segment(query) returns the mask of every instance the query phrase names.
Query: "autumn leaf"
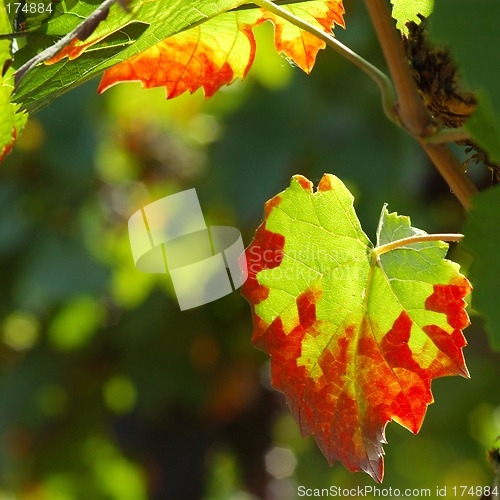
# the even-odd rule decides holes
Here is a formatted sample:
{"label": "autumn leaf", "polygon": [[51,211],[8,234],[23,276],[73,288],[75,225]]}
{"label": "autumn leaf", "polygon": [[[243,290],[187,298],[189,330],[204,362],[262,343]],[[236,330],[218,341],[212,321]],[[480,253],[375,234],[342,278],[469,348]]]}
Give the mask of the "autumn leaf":
{"label": "autumn leaf", "polygon": [[[117,3],[111,6],[105,21],[99,23],[85,40],[75,39],[59,53],[50,58],[49,64],[40,63],[24,75],[15,90],[16,99],[28,112],[37,112],[61,94],[75,86],[101,73],[106,69],[127,59],[147,49],[162,40],[212,18],[241,4],[241,0],[129,0],[127,12]],[[44,51],[53,47],[54,43],[73,31],[95,11],[99,4],[98,0],[81,0],[77,2],[63,0],[55,5],[53,16],[38,29],[29,34],[26,45],[16,53],[13,66],[17,70]]]}
{"label": "autumn leaf", "polygon": [[[12,78],[13,71],[10,67],[12,57],[10,51],[11,42],[8,40],[0,40],[0,162],[2,162],[7,155],[12,149],[27,119],[27,114],[18,111],[19,106],[11,102],[11,97],[13,89]],[[0,33],[7,32],[11,29],[8,15],[4,4],[0,2]]]}
{"label": "autumn leaf", "polygon": [[[92,27],[91,33],[82,40],[75,38],[58,53],[24,73],[16,89],[16,99],[28,112],[36,112],[69,89],[105,71],[99,90],[103,91],[116,83],[124,81],[140,81],[144,87],[165,86],[170,97],[202,87],[207,95],[212,95],[218,88],[246,75],[252,64],[256,48],[253,28],[268,20],[275,24],[275,48],[308,73],[313,67],[317,53],[325,45],[319,39],[245,0],[127,0],[127,12],[118,3],[111,6],[105,20]],[[13,65],[17,71],[42,52],[52,47],[54,43],[72,31],[96,10],[96,0],[84,0],[77,2],[63,0],[54,7],[54,15],[28,36],[26,45],[17,52]],[[277,4],[330,34],[334,24],[344,26],[342,0],[277,0]]]}
{"label": "autumn leaf", "polygon": [[386,424],[392,419],[416,434],[421,427],[428,404],[432,403],[431,382],[433,378],[449,375],[469,376],[461,350],[467,344],[461,332],[469,323],[463,298],[471,291],[470,283],[459,272],[459,265],[445,259],[448,245],[441,241],[422,241],[391,249],[387,245],[404,238],[426,235],[422,230],[411,227],[409,218],[382,210],[375,248],[362,230],[354,210],[352,195],[336,176],[325,174],[314,193],[312,183],[302,176],[295,176],[287,189],[266,203],[264,220],[247,250],[248,278],[242,292],[252,306],[254,327],[252,340],[257,347],[271,355],[272,385],[284,393],[291,411],[304,436],[312,434],[331,465],[338,459],[351,471],[364,470],[379,482],[383,477],[383,447]]}
{"label": "autumn leaf", "polygon": [[0,161],[1,163],[11,151],[15,144],[27,119],[27,115],[23,113],[18,113],[18,106],[10,102],[10,96],[13,88],[6,84],[0,78]]}
{"label": "autumn leaf", "polygon": [[[140,81],[145,88],[165,86],[169,98],[175,97],[186,91],[193,93],[202,86],[207,97],[212,96],[221,86],[230,84],[238,78],[243,79],[247,74],[255,58],[256,42],[252,29],[266,21],[271,21],[275,27],[275,46],[277,51],[284,54],[299,67],[308,73],[312,70],[318,51],[325,47],[325,43],[313,35],[298,28],[264,9],[251,8],[226,12],[203,23],[176,34],[154,45],[148,49],[105,71],[99,87],[100,93],[118,82],[131,81]],[[297,16],[330,33],[335,23],[344,26],[342,0],[331,1],[310,1],[291,4],[287,9]]]}

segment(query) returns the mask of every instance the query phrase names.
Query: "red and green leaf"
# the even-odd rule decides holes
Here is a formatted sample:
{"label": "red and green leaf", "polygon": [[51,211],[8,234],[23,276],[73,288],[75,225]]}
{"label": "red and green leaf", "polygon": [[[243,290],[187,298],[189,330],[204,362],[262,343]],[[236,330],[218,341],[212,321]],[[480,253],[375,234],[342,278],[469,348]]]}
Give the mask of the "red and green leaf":
{"label": "red and green leaf", "polygon": [[[165,86],[169,98],[177,96],[186,91],[193,92],[202,86],[207,97],[212,96],[221,86],[230,84],[238,78],[243,79],[247,74],[254,60],[256,45],[253,28],[268,20],[275,25],[275,46],[277,51],[284,54],[308,74],[312,70],[318,51],[325,46],[324,42],[263,9],[251,8],[222,13],[203,23],[169,37],[146,50],[107,70],[104,75],[99,88],[100,92],[119,82],[130,81],[140,81],[145,88]],[[292,4],[288,8],[291,12],[330,33],[335,23],[343,26],[343,8],[341,0],[331,1],[309,1]]]}
{"label": "red and green leaf", "polygon": [[[275,48],[306,72],[311,72],[318,52],[325,44],[320,39],[246,0],[127,0],[127,12],[118,3],[111,6],[105,20],[96,25],[84,40],[76,38],[64,48],[49,59],[25,72],[16,90],[16,99],[29,112],[37,111],[68,89],[105,71],[99,88],[101,92],[118,82],[139,81],[147,88],[165,86],[168,98],[203,88],[206,95],[211,96],[222,86],[245,77],[253,63],[256,47],[253,29],[267,20],[275,25]],[[27,44],[17,52],[13,65],[15,70],[73,30],[96,10],[95,2],[88,0],[73,2],[63,0],[55,6],[53,16],[27,37]],[[279,0],[278,5],[330,34],[335,24],[344,26],[342,0]]]}
{"label": "red and green leaf", "polygon": [[[13,89],[12,78],[13,71],[10,67],[12,57],[11,54],[11,42],[8,40],[0,40],[0,163],[10,153],[25,124],[27,117],[26,113],[18,112],[19,106],[11,102],[11,98]],[[9,18],[4,4],[0,3],[0,33],[8,32],[11,28]]]}
{"label": "red and green leaf", "polygon": [[248,279],[243,288],[243,294],[252,306],[254,326],[253,343],[271,356],[272,384],[283,393],[303,435],[313,435],[330,464],[339,459],[350,471],[364,470],[379,482],[383,477],[383,447],[386,424],[393,419],[416,434],[421,427],[428,404],[432,403],[431,382],[434,378],[449,375],[468,376],[462,352],[466,343],[461,330],[469,324],[464,298],[471,290],[469,282],[460,274],[458,265],[445,259],[448,245],[440,240],[414,243],[379,255],[376,250],[379,246],[425,232],[410,226],[409,218],[382,211],[375,248],[362,230],[353,207],[353,197],[341,181],[333,175],[326,174],[321,180],[315,193],[311,182],[301,176],[294,176],[289,187],[266,204],[264,220],[247,251]]}
{"label": "red and green leaf", "polygon": [[18,106],[10,102],[10,97],[12,90],[12,88],[0,82],[0,161],[1,163],[11,151],[15,144],[27,119],[27,115],[23,113],[18,113]]}

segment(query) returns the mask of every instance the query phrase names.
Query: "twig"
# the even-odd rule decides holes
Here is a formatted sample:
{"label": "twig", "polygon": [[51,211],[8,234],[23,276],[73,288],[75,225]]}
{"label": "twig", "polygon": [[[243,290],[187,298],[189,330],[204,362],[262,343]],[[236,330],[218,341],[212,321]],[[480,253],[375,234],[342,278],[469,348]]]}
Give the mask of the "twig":
{"label": "twig", "polygon": [[289,11],[268,0],[254,0],[254,4],[269,11],[296,26],[318,37],[348,60],[354,64],[371,78],[378,86],[382,95],[382,104],[384,112],[391,121],[398,123],[398,119],[394,109],[395,97],[394,90],[391,81],[383,72],[337,40],[337,39],[313,25],[302,19],[296,16]]}
{"label": "twig", "polygon": [[100,22],[106,18],[109,12],[109,8],[115,3],[121,0],[104,0],[104,2],[98,7],[81,23],[73,30],[55,43],[29,60],[18,69],[14,74],[14,88],[17,88],[22,80],[31,69],[37,65],[53,57],[58,53],[74,39],[84,40],[90,36]]}

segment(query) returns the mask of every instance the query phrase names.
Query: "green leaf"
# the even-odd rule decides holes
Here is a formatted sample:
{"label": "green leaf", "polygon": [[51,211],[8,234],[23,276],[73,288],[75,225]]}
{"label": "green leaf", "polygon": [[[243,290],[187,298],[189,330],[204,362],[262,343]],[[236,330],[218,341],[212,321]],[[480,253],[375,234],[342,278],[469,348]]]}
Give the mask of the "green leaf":
{"label": "green leaf", "polygon": [[406,24],[412,21],[420,25],[421,19],[417,16],[420,14],[427,17],[432,13],[434,5],[434,0],[390,0],[393,6],[392,13],[392,17],[397,20],[397,28],[404,33],[407,33]]}
{"label": "green leaf", "polygon": [[[430,19],[430,31],[433,41],[449,46],[463,77],[470,88],[478,94],[479,102],[477,109],[470,119],[466,122],[466,126],[475,141],[488,152],[491,161],[500,163],[500,87],[498,83],[500,78],[500,60],[499,56],[500,40],[500,30],[498,30],[498,19],[500,19],[500,3],[496,0],[439,0]],[[481,51],[489,47],[487,52]]]}
{"label": "green leaf", "polygon": [[[29,72],[16,90],[16,98],[24,107],[32,112],[44,107],[59,95],[70,88],[95,76],[110,67],[148,48],[159,41],[198,23],[212,18],[245,2],[241,0],[214,0],[209,2],[205,0],[132,0],[129,4],[130,12],[126,12],[119,4],[113,4],[105,21],[101,22],[85,42],[92,47],[75,61],[65,58],[53,65],[41,65]],[[70,32],[96,9],[101,2],[97,0],[80,1],[66,0],[57,5],[55,15],[31,35],[26,46],[17,53],[14,65],[16,69],[35,55],[50,46],[58,39]]]}
{"label": "green leaf", "polygon": [[431,382],[434,378],[449,375],[468,376],[461,348],[466,344],[461,330],[469,324],[463,298],[470,292],[470,284],[459,272],[459,265],[445,259],[448,245],[441,241],[400,242],[406,237],[425,237],[426,233],[411,226],[409,218],[382,210],[375,249],[363,231],[353,208],[353,196],[336,176],[325,174],[314,193],[312,183],[301,176],[294,176],[289,187],[266,204],[264,220],[247,251],[248,279],[243,287],[243,294],[252,306],[254,326],[253,343],[271,355],[272,385],[285,393],[290,409],[304,436],[312,434],[330,463],[339,460],[351,471],[364,470],[379,482],[383,476],[383,447],[386,424],[393,419],[416,434],[420,430],[428,404],[432,403]]}
{"label": "green leaf", "polygon": [[469,273],[474,284],[473,307],[484,317],[486,329],[490,337],[491,346],[500,352],[500,261],[499,257],[500,239],[500,185],[493,189],[479,194],[474,197],[471,211],[464,227],[464,244],[475,257]]}
{"label": "green leaf", "polygon": [[[133,42],[134,38],[139,36],[147,29],[148,25],[142,23],[134,22],[105,38],[91,51],[83,53],[76,62],[65,59],[58,64],[52,65],[42,65],[28,73],[15,93],[15,99],[23,105],[21,106],[32,114],[45,107],[56,98],[69,90],[101,73],[104,68],[113,65],[114,58],[128,45]],[[47,45],[51,45],[56,39],[47,36]],[[30,55],[35,56],[34,47],[30,46]]]}
{"label": "green leaf", "polygon": [[[16,140],[19,136],[24,125],[27,119],[27,114],[18,112],[19,106],[10,102],[13,89],[12,78],[13,71],[7,68],[10,62],[12,56],[10,50],[11,42],[8,40],[0,40],[0,72],[6,72],[0,75],[0,163],[13,147]],[[0,5],[0,33],[9,33],[12,29],[8,15],[3,1]]]}

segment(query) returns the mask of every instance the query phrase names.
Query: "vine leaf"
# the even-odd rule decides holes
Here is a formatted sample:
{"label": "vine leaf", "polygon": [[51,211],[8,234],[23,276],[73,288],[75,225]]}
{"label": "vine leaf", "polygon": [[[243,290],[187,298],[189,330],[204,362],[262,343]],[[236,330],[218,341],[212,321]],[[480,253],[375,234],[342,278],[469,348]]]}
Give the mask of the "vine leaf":
{"label": "vine leaf", "polygon": [[18,111],[18,106],[15,104],[10,102],[10,98],[12,91],[12,87],[4,82],[2,77],[0,79],[0,163],[11,152],[27,120],[27,114]]}
{"label": "vine leaf", "polygon": [[[203,23],[176,34],[154,45],[148,49],[106,70],[99,86],[100,93],[116,83],[127,81],[140,81],[145,88],[165,86],[168,98],[176,97],[186,91],[193,93],[202,86],[206,97],[210,97],[220,88],[246,76],[254,60],[256,43],[252,29],[266,21],[271,21],[275,27],[275,46],[277,51],[284,54],[299,67],[308,73],[312,70],[318,51],[325,47],[325,43],[313,35],[298,28],[267,11],[259,8],[248,9],[225,12]],[[335,23],[344,27],[342,0],[331,1],[308,1],[291,4],[288,8],[291,12],[330,33]]]}
{"label": "vine leaf", "polygon": [[362,230],[353,207],[353,196],[336,176],[325,174],[314,193],[312,183],[302,176],[293,176],[290,187],[266,203],[264,220],[247,250],[248,278],[242,292],[252,306],[254,328],[252,340],[256,346],[271,355],[272,385],[284,393],[291,411],[304,436],[312,434],[331,465],[338,459],[351,471],[364,470],[379,482],[383,477],[383,447],[386,423],[394,420],[416,434],[421,427],[428,405],[432,402],[431,379],[448,375],[469,376],[462,353],[466,342],[461,330],[470,324],[463,298],[472,290],[469,281],[459,273],[459,265],[445,259],[448,245],[441,241],[427,241],[411,244],[379,254],[376,250],[382,245],[405,238],[426,233],[410,226],[409,218],[382,210],[375,248]]}
{"label": "vine leaf", "polygon": [[420,15],[427,17],[432,13],[434,5],[434,0],[391,0],[391,4],[393,5],[392,12],[392,16],[397,22],[396,27],[405,34],[409,33],[406,27],[407,23],[412,21],[419,25],[421,21]]}
{"label": "vine leaf", "polygon": [[[253,62],[255,51],[254,27],[266,21],[271,21],[275,26],[275,47],[306,72],[311,72],[318,51],[325,46],[321,40],[245,0],[129,0],[127,12],[117,4],[112,5],[105,20],[92,26],[93,30],[85,40],[75,38],[49,60],[36,65],[24,74],[15,92],[17,101],[29,112],[36,112],[65,91],[105,71],[104,77],[99,88],[101,92],[118,82],[140,81],[144,87],[165,86],[170,97],[202,87],[208,97],[212,95],[218,88],[246,75]],[[13,65],[17,71],[75,28],[95,11],[99,0],[84,0],[76,2],[61,0],[54,9],[54,15],[28,36],[26,46],[17,52]],[[330,34],[334,25],[344,26],[342,0],[278,0],[279,5]]]}
{"label": "vine leaf", "polygon": [[[0,163],[12,149],[24,126],[27,120],[27,114],[18,111],[19,106],[11,102],[11,97],[13,89],[12,78],[13,71],[10,67],[11,59],[11,54],[10,50],[11,42],[8,40],[0,40]],[[8,15],[4,3],[0,3],[0,33],[7,32],[11,29]]]}

